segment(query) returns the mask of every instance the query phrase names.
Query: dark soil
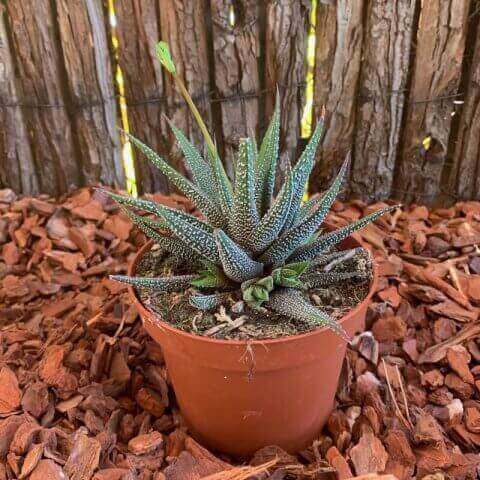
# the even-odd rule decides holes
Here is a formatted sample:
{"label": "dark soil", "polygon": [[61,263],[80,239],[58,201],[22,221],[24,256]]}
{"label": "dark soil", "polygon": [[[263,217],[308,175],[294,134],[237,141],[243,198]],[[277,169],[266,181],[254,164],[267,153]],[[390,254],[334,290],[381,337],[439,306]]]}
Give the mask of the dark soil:
{"label": "dark soil", "polygon": [[[263,307],[260,311],[249,308],[241,299],[240,291],[227,294],[226,302],[215,311],[203,312],[191,306],[188,301],[188,297],[195,290],[191,289],[178,293],[167,293],[157,292],[147,289],[138,289],[139,296],[143,304],[158,315],[162,319],[177,328],[195,334],[221,339],[269,339],[298,334],[311,330],[310,326],[305,323],[286,316],[276,314]],[[335,267],[335,271],[362,271],[363,279],[353,279],[323,288],[310,289],[307,293],[311,302],[335,319],[340,319],[365,298],[368,293],[372,274],[371,256],[366,251]],[[164,276],[191,273],[184,265],[176,263],[168,254],[157,249],[149,252],[138,263],[136,275],[148,277]]]}

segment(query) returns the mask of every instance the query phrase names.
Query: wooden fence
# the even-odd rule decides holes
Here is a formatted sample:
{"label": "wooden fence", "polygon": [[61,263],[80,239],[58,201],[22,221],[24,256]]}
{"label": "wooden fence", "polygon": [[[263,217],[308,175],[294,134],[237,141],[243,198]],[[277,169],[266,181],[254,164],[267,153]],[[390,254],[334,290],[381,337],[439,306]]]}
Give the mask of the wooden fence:
{"label": "wooden fence", "polygon": [[[154,44],[159,38],[169,42],[179,71],[215,136],[229,172],[239,138],[251,133],[262,134],[272,112],[276,87],[280,90],[282,110],[282,159],[294,159],[306,140],[300,138],[307,72],[307,36],[312,26],[309,0],[113,0],[117,25],[112,27],[103,0],[2,0],[0,22],[0,185],[24,193],[61,194],[76,186],[99,183],[124,187],[125,181],[121,152],[119,96],[115,74],[118,65],[122,71],[130,130],[181,169],[181,159],[165,119],[165,115],[199,144],[201,136],[168,75],[162,71],[154,55]],[[480,2],[476,0],[316,0],[313,105],[314,122],[325,111],[326,128],[310,190],[319,192],[328,184],[349,150],[353,159],[348,188],[352,195],[368,200],[392,197],[421,203],[447,202],[460,198],[480,198]],[[165,179],[137,154],[135,160],[136,179],[143,191],[169,191]]]}

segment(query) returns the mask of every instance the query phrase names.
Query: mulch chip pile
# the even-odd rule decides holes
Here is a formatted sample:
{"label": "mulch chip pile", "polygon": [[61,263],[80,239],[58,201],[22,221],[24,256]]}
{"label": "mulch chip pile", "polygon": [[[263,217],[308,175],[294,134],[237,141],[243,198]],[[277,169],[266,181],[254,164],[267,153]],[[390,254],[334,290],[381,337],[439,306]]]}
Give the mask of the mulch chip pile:
{"label": "mulch chip pile", "polygon": [[[477,478],[480,459],[480,202],[465,202],[446,209],[429,210],[421,206],[410,206],[384,217],[362,231],[359,236],[373,248],[381,280],[367,315],[367,331],[355,338],[349,347],[338,390],[336,407],[323,431],[308,449],[293,457],[275,446],[266,447],[242,463],[209,451],[190,437],[177,408],[160,347],[146,334],[124,286],[108,279],[109,274],[125,272],[128,263],[145,239],[119,210],[99,192],[83,188],[59,202],[47,197],[19,198],[10,190],[0,190],[0,479],[150,480],[245,479],[342,479],[376,473],[387,479]],[[355,202],[335,204],[328,220],[340,226],[382,206]],[[183,197],[154,195],[155,200],[190,211],[192,207]]]}

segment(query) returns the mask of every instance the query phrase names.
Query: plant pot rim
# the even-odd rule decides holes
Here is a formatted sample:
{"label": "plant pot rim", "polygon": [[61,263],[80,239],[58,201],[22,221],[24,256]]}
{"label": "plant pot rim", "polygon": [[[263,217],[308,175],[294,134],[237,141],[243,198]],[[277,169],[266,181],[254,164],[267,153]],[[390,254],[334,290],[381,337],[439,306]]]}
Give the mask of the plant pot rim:
{"label": "plant pot rim", "polygon": [[[212,338],[200,335],[196,335],[177,328],[161,319],[158,314],[144,306],[137,294],[134,287],[129,284],[128,289],[129,294],[133,300],[136,307],[143,320],[152,316],[156,318],[158,328],[167,330],[171,333],[193,340],[203,341],[211,344],[237,346],[243,346],[246,344],[267,346],[302,339],[313,335],[317,335],[330,330],[328,327],[322,327],[303,333],[270,339],[248,339],[242,340],[220,339]],[[368,293],[364,299],[337,321],[342,324],[355,315],[362,307],[366,303],[370,301],[377,289],[378,281],[378,271],[374,259],[372,262],[372,277]],[[134,276],[137,264],[146,252],[150,250],[155,241],[149,240],[140,249],[136,254],[133,260],[129,263],[127,272],[129,276]],[[355,234],[347,238],[353,238],[360,246],[365,247],[365,244]]]}

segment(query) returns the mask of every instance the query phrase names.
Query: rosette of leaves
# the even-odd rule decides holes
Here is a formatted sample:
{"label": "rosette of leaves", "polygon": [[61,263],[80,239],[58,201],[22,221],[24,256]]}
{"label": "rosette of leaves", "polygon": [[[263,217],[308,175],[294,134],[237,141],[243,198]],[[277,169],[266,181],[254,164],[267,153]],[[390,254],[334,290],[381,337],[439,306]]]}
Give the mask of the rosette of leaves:
{"label": "rosette of leaves", "polygon": [[[335,231],[320,235],[319,229],[340,189],[348,167],[348,158],[330,187],[320,198],[301,204],[308,179],[314,165],[315,155],[322,133],[322,125],[318,124],[304,151],[294,166],[288,169],[278,192],[274,196],[279,148],[280,114],[278,95],[276,109],[258,150],[254,139],[248,138],[241,140],[236,165],[234,183],[228,178],[213,141],[200,115],[177,73],[167,45],[161,41],[156,50],[161,63],[172,76],[206,139],[206,159],[179,129],[171,125],[172,131],[184,156],[192,181],[175,170],[160,156],[134,136],[127,134],[131,142],[196,206],[202,218],[148,200],[132,198],[105,191],[125,209],[132,220],[143,232],[173,256],[180,257],[191,270],[188,274],[155,278],[133,277],[114,275],[113,279],[138,287],[170,292],[188,290],[193,292],[189,299],[190,305],[202,310],[211,310],[222,304],[228,294],[236,292],[253,309],[263,308],[305,323],[311,328],[325,326],[346,337],[340,325],[321,310],[310,303],[307,294],[312,285],[338,282],[346,278],[345,274],[315,274],[315,267],[319,258],[328,263],[331,248],[353,233],[396,207],[384,208]],[[155,220],[137,214],[138,209],[156,215]]]}

